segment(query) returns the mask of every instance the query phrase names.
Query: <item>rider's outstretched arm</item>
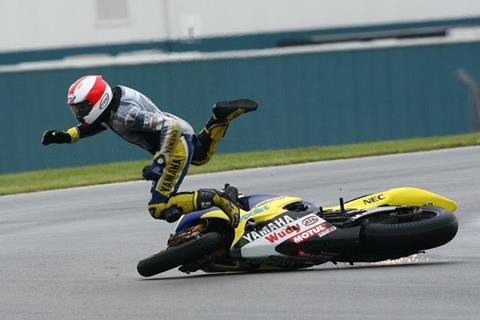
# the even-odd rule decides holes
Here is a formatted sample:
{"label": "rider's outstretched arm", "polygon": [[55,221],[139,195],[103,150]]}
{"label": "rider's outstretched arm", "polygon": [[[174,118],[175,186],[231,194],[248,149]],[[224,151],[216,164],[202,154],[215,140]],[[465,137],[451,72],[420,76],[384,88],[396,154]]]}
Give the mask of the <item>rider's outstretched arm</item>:
{"label": "rider's outstretched arm", "polygon": [[89,125],[81,124],[75,127],[73,127],[65,131],[57,130],[51,130],[45,131],[42,137],[41,143],[44,145],[48,145],[53,143],[56,144],[70,143],[74,143],[78,141],[83,138],[89,137],[105,130],[106,128],[100,124]]}

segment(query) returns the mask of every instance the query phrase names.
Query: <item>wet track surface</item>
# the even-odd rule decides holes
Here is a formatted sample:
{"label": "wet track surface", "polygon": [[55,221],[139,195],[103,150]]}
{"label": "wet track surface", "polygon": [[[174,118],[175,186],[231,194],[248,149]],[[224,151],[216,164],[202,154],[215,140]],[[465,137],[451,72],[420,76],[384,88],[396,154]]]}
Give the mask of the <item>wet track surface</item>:
{"label": "wet track surface", "polygon": [[444,195],[458,202],[459,232],[454,240],[445,246],[399,261],[351,266],[327,264],[302,271],[255,274],[207,274],[200,272],[188,275],[173,270],[152,279],[143,279],[135,273],[137,261],[163,248],[173,225],[153,220],[145,210],[149,187],[147,181],[0,197],[0,319],[193,319],[361,319],[480,319],[480,146],[456,149],[369,158],[323,162],[272,168],[248,170],[187,177],[182,190],[206,187],[221,187],[225,181],[235,185],[245,194],[264,193],[296,195],[327,205],[335,204],[339,195],[346,199],[399,186],[416,186]]}

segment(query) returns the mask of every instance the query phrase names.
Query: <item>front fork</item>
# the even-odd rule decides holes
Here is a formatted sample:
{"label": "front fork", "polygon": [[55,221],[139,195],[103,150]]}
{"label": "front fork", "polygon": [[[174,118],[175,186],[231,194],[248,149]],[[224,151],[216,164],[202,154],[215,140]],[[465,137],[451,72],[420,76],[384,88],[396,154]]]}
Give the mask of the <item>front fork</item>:
{"label": "front fork", "polygon": [[173,234],[171,234],[167,242],[167,247],[173,247],[194,239],[197,239],[206,229],[207,224],[203,221],[199,221],[199,223],[181,231],[181,232]]}

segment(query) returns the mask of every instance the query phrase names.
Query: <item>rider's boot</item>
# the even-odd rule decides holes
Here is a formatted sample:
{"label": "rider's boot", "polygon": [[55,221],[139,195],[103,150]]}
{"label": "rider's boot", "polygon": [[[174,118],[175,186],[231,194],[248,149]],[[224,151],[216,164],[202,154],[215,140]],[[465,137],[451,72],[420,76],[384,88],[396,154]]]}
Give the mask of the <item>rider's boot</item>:
{"label": "rider's boot", "polygon": [[237,99],[239,100],[226,101],[222,101],[215,103],[212,109],[214,114],[213,118],[219,121],[230,123],[234,119],[244,113],[246,113],[257,110],[258,105],[255,101],[247,99]]}
{"label": "rider's boot", "polygon": [[195,198],[198,209],[206,209],[211,207],[216,206],[222,210],[229,218],[230,222],[233,227],[237,227],[240,219],[240,208],[237,200],[238,198],[238,191],[235,187],[227,185],[223,192],[213,189],[200,189],[194,193]]}
{"label": "rider's boot", "polygon": [[224,136],[228,128],[230,122],[242,114],[257,110],[258,104],[252,100],[244,99],[238,99],[240,100],[226,101],[222,101],[215,103],[212,109],[213,115],[208,121],[204,128],[196,137],[201,146],[200,150],[196,149],[192,163],[195,165],[201,165],[207,163],[211,158],[215,152],[217,144]]}

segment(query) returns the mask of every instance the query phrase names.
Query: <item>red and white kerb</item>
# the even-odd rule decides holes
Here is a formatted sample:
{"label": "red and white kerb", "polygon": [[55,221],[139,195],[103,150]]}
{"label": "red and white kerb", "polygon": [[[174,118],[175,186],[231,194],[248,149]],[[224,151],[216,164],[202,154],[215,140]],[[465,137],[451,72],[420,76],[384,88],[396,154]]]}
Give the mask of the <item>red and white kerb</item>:
{"label": "red and white kerb", "polygon": [[93,106],[91,111],[82,119],[88,124],[92,124],[101,115],[113,98],[112,90],[106,81],[99,75],[86,75],[75,81],[70,87],[68,91],[67,102],[70,105],[78,104],[87,100]]}

